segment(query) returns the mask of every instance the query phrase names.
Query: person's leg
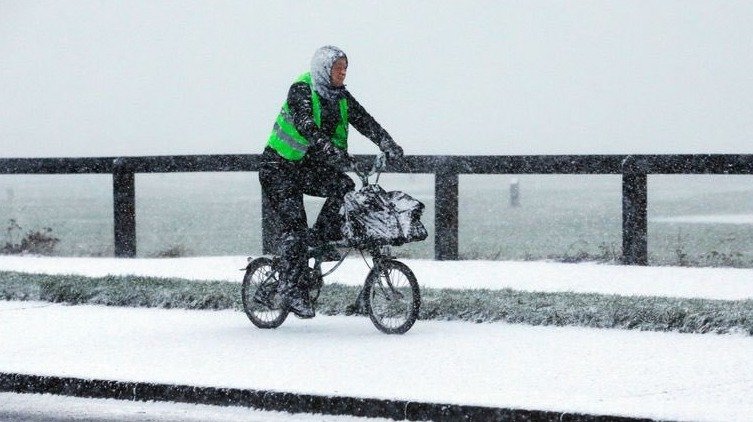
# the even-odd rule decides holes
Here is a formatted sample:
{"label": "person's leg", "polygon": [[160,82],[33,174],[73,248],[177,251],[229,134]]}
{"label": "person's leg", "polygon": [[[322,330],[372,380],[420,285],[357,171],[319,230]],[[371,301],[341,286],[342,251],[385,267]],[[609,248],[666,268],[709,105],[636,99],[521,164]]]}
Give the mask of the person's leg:
{"label": "person's leg", "polygon": [[280,258],[279,274],[281,283],[280,291],[285,298],[289,307],[300,317],[311,317],[315,314],[307,298],[307,292],[303,292],[299,285],[299,280],[307,268],[306,247],[307,222],[303,200],[303,194],[297,184],[296,173],[283,164],[282,166],[263,166],[259,173],[263,194],[267,196],[268,202],[273,211],[281,229],[281,240],[278,247],[278,251]]}
{"label": "person's leg", "polygon": [[329,167],[323,167],[309,172],[310,177],[307,177],[304,186],[304,193],[309,195],[327,198],[312,229],[321,241],[325,241],[338,240],[342,238],[341,230],[342,222],[342,218],[339,213],[345,194],[354,190],[355,184],[349,176],[345,173]]}

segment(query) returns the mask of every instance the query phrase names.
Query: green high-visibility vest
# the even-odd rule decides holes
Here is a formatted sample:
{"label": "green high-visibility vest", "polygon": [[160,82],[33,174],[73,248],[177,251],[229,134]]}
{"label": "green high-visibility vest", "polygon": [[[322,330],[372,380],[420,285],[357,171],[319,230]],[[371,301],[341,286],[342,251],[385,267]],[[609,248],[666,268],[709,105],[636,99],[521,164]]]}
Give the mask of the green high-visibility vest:
{"label": "green high-visibility vest", "polygon": [[[305,155],[310,143],[304,136],[299,133],[294,124],[287,100],[283,105],[281,111],[277,117],[267,144],[283,157],[289,160],[296,161],[302,159]],[[340,119],[331,142],[338,148],[347,151],[348,121],[348,107],[346,98],[339,99]],[[319,96],[313,86],[310,73],[304,73],[295,82],[304,82],[310,87],[314,122],[321,129],[321,104]]]}

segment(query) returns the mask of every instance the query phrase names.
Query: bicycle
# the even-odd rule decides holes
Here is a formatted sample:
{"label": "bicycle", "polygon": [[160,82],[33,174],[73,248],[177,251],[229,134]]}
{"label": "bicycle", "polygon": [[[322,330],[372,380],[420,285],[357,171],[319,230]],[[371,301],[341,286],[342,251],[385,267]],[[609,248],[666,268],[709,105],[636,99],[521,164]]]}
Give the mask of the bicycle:
{"label": "bicycle", "polygon": [[[394,259],[388,246],[341,240],[307,248],[309,261],[313,258],[314,262],[299,281],[308,292],[312,304],[315,308],[324,283],[324,278],[334,272],[354,249],[360,252],[363,257],[365,251],[372,257],[372,264],[356,303],[359,307],[362,304],[376,328],[385,334],[403,334],[413,326],[418,317],[421,303],[420,291],[416,277],[407,265]],[[250,321],[258,328],[271,329],[279,327],[286,319],[290,311],[286,309],[278,291],[279,279],[277,275],[280,258],[276,256],[263,256],[249,261],[245,271],[241,289],[243,308]],[[373,174],[377,176],[374,185],[378,185],[379,175],[385,167],[384,155],[379,155],[370,170],[362,173],[355,165],[353,169],[361,180],[362,188],[369,185],[369,179]],[[322,274],[322,266],[327,251],[332,248],[350,248],[328,272]]]}

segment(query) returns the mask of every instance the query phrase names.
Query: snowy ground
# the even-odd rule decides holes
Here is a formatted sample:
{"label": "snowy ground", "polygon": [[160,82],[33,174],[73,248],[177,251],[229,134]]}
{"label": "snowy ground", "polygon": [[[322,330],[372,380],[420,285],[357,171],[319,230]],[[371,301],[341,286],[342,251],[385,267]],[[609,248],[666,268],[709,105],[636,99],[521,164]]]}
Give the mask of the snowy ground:
{"label": "snowy ground", "polygon": [[735,335],[699,335],[578,328],[420,321],[404,337],[380,334],[365,317],[320,317],[305,321],[292,318],[275,331],[253,329],[243,313],[231,311],[197,311],[60,305],[41,302],[0,302],[0,371],[32,374],[242,388],[505,407],[634,416],[679,420],[743,420],[753,414],[753,363],[753,338]]}
{"label": "snowy ground", "polygon": [[[753,413],[753,363],[753,338],[735,335],[696,335],[614,330],[419,321],[407,335],[397,337],[381,335],[366,318],[318,317],[307,322],[292,318],[279,329],[272,331],[255,330],[242,313],[231,311],[198,311],[70,306],[38,302],[0,302],[0,371],[133,381],[144,381],[398,399],[687,420],[743,420]],[[537,262],[443,261],[406,260],[425,287],[513,289],[535,291],[565,291],[726,299],[753,298],[753,269],[645,267]],[[111,274],[132,274],[193,279],[240,281],[246,256],[163,259],[66,258],[0,256],[0,270],[96,276]],[[360,258],[347,259],[331,280],[360,285],[368,269]]]}
{"label": "snowy ground", "polygon": [[[669,297],[723,299],[732,300],[753,298],[753,269],[619,266],[587,263],[569,264],[548,262],[403,260],[415,273],[422,287],[439,288],[481,288],[496,289],[509,288],[526,291],[562,292],[567,291],[637,296],[642,295]],[[241,282],[243,272],[238,270],[246,265],[246,256],[148,259],[86,258],[38,257],[0,256],[0,270],[53,274],[78,274],[90,276],[119,275],[129,274],[162,277],[175,277],[198,280],[223,280]],[[347,259],[326,281],[355,285],[362,284],[369,269],[360,257]]]}

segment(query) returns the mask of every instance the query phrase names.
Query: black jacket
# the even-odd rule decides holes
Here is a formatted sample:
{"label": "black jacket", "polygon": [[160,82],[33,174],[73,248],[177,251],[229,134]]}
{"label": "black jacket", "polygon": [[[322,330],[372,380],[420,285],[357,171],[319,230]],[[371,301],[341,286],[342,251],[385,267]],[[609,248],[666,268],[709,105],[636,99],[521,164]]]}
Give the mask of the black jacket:
{"label": "black jacket", "polygon": [[[330,141],[340,120],[340,112],[337,100],[332,101],[320,96],[321,110],[321,128],[318,127],[314,121],[312,108],[311,89],[305,82],[296,82],[290,87],[287,98],[287,102],[293,118],[294,124],[301,135],[310,141],[310,146],[307,152],[307,158],[326,162],[328,158],[322,153],[322,147]],[[391,137],[355,99],[346,89],[345,96],[348,103],[348,116],[349,124],[356,128],[359,132],[377,145],[386,139],[392,141]]]}

